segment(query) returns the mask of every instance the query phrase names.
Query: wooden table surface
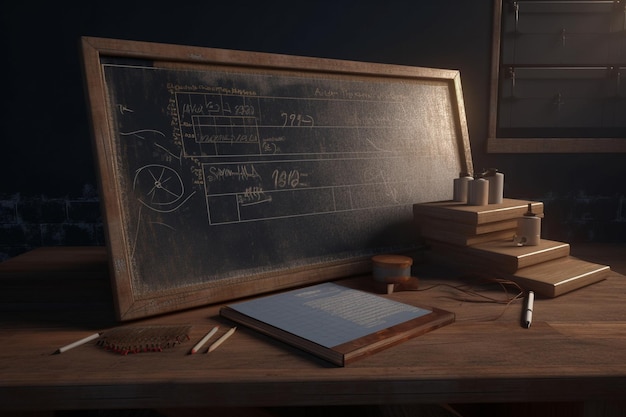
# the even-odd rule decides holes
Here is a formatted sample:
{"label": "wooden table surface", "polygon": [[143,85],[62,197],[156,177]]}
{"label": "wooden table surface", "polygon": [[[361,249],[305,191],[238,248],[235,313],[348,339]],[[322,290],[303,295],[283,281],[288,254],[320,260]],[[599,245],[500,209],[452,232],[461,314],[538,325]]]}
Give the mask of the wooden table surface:
{"label": "wooden table surface", "polygon": [[[520,326],[522,300],[505,304],[473,302],[455,287],[467,280],[457,272],[423,264],[419,292],[396,292],[388,297],[406,302],[435,306],[455,313],[457,322],[340,368],[242,327],[222,346],[210,354],[187,355],[193,344],[215,325],[232,326],[218,316],[219,304],[142,320],[127,324],[192,324],[189,342],[162,352],[118,355],[89,344],[61,354],[51,354],[59,347],[95,332],[123,325],[115,322],[104,247],[41,248],[0,264],[0,410],[193,407],[363,404],[585,401],[621,399],[626,391],[626,276],[626,245],[572,245],[572,255],[611,266],[613,271],[606,280],[553,299],[536,299],[533,325],[529,330]],[[488,296],[504,298],[498,287],[475,287]],[[366,286],[371,278],[363,277],[351,281]]]}

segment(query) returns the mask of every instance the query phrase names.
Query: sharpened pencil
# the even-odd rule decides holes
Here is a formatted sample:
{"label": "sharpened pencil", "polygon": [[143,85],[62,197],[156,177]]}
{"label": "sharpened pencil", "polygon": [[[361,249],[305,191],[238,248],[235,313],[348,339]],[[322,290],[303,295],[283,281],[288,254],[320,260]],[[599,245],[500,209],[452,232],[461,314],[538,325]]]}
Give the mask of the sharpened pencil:
{"label": "sharpened pencil", "polygon": [[216,326],[206,334],[191,350],[190,354],[195,354],[217,331],[219,328],[219,326]]}
{"label": "sharpened pencil", "polygon": [[226,340],[235,332],[236,328],[237,327],[233,327],[227,332],[223,335],[210,346],[207,352],[208,353],[209,353],[216,349]]}

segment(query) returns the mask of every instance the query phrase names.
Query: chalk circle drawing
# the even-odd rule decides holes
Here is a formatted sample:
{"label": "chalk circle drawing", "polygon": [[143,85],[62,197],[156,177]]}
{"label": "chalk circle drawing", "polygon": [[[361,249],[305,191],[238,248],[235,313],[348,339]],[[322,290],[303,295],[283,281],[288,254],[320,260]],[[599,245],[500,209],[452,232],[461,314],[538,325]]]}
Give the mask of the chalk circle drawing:
{"label": "chalk circle drawing", "polygon": [[169,212],[174,211],[180,207],[189,197],[183,200],[185,192],[185,187],[182,179],[176,171],[169,167],[158,164],[150,164],[142,167],[136,170],[133,182],[133,190],[139,194],[138,199],[140,203],[153,210],[159,212]]}

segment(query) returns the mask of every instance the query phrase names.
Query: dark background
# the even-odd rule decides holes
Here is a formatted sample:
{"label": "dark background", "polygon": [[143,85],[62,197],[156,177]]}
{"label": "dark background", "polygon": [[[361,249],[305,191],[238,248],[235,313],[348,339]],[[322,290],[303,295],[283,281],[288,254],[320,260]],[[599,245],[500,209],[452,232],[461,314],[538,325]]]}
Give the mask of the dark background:
{"label": "dark background", "polygon": [[535,199],[545,202],[544,237],[564,241],[626,241],[626,154],[486,154],[486,143],[488,118],[493,5],[491,1],[441,0],[429,2],[371,2],[334,0],[305,3],[276,1],[184,2],[159,3],[126,1],[84,2],[65,7],[56,2],[20,2],[2,6],[0,35],[3,76],[0,164],[0,260],[42,245],[104,245],[95,170],[79,55],[79,42],[81,35],[201,46],[460,70],[475,170],[494,166],[505,173],[505,197]]}

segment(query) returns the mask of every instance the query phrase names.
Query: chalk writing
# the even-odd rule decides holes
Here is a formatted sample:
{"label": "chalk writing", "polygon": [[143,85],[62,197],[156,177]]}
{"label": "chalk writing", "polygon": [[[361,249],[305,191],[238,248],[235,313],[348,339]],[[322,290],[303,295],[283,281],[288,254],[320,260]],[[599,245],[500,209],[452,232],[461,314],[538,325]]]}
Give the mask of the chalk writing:
{"label": "chalk writing", "polygon": [[274,180],[274,185],[276,189],[284,188],[286,187],[295,188],[299,186],[300,180],[300,172],[297,170],[289,170],[291,171],[279,170],[278,169],[273,171],[272,176]]}
{"label": "chalk writing", "polygon": [[306,126],[310,127],[314,126],[314,121],[313,116],[294,113],[290,113],[282,112],[281,116],[283,119],[283,127],[299,127]]}
{"label": "chalk writing", "polygon": [[262,187],[247,187],[243,194],[238,194],[237,197],[238,203],[243,207],[255,204],[264,203],[268,203],[272,201],[272,196],[268,195],[263,191]]}
{"label": "chalk writing", "polygon": [[[124,210],[120,235],[132,249],[126,269],[132,268],[138,278],[131,284],[139,299],[152,291],[171,291],[189,285],[216,285],[290,267],[366,255],[380,247],[411,246],[415,233],[406,226],[412,219],[411,205],[418,201],[444,199],[451,179],[465,168],[459,159],[455,112],[450,104],[449,82],[413,82],[382,77],[380,82],[371,82],[365,77],[288,72],[218,71],[213,69],[166,67],[127,57],[115,64],[103,64],[114,139],[105,158],[117,166],[115,174],[109,176],[117,188],[113,205]],[[174,304],[186,302],[175,298]]]}
{"label": "chalk writing", "polygon": [[253,165],[238,165],[234,168],[223,168],[215,166],[209,167],[208,172],[207,179],[209,182],[222,180],[233,177],[241,181],[246,180],[253,178],[261,179],[261,177]]}

